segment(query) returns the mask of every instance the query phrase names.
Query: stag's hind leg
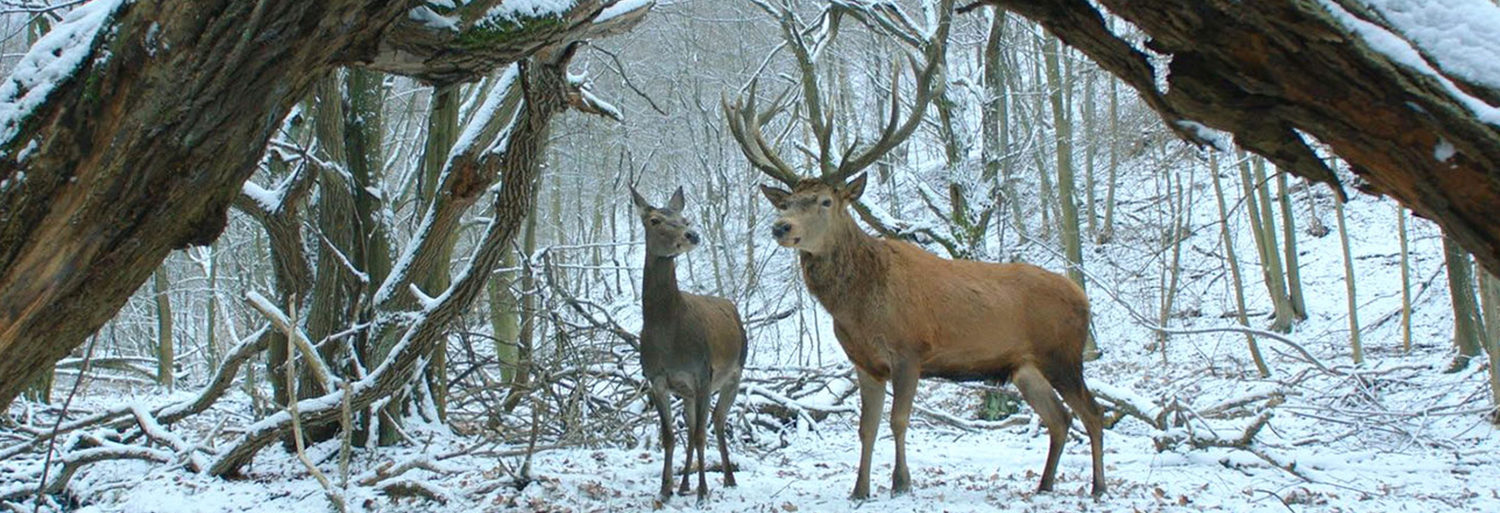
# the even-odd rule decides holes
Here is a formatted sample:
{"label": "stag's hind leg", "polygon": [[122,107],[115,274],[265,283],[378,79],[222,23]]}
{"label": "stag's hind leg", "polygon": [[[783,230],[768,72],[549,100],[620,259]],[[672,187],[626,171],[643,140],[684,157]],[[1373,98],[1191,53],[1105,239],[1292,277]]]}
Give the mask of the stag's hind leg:
{"label": "stag's hind leg", "polygon": [[713,412],[713,420],[715,435],[718,441],[721,463],[723,467],[724,487],[733,487],[737,486],[733,473],[725,430],[726,419],[729,409],[735,401],[739,387],[739,377],[734,377],[719,390],[719,397]]}
{"label": "stag's hind leg", "polygon": [[1082,422],[1089,437],[1091,449],[1093,470],[1092,495],[1097,498],[1103,495],[1106,490],[1104,475],[1102,435],[1103,431],[1103,417],[1100,407],[1087,387],[1080,382],[1075,390],[1062,390],[1063,399]]}
{"label": "stag's hind leg", "polygon": [[1049,450],[1038,491],[1050,491],[1053,487],[1056,470],[1066,438],[1070,422],[1069,414],[1055,393],[1052,386],[1039,370],[1033,366],[1028,365],[1020,368],[1013,374],[1012,379],[1026,401],[1040,417],[1047,429],[1050,439]]}

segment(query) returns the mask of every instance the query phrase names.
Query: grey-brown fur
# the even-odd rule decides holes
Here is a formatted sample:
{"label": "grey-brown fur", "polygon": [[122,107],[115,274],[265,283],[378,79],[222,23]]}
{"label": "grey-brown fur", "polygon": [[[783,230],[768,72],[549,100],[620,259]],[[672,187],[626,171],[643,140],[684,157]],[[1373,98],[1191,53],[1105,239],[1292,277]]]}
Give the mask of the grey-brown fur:
{"label": "grey-brown fur", "polygon": [[645,230],[646,250],[642,292],[643,324],[641,335],[641,356],[644,375],[650,386],[649,395],[658,412],[664,457],[659,498],[664,503],[671,497],[671,458],[675,442],[671,410],[671,394],[682,397],[689,442],[680,493],[687,494],[694,450],[697,454],[699,484],[697,496],[700,503],[707,497],[704,457],[705,435],[710,396],[717,390],[720,397],[711,414],[722,460],[725,486],[735,486],[724,430],[725,417],[736,396],[746,357],[747,342],[743,324],[733,303],[722,298],[684,293],[678,288],[675,270],[675,258],[697,246],[699,239],[681,212],[685,203],[680,186],[664,209],[654,207],[632,189],[632,198]]}

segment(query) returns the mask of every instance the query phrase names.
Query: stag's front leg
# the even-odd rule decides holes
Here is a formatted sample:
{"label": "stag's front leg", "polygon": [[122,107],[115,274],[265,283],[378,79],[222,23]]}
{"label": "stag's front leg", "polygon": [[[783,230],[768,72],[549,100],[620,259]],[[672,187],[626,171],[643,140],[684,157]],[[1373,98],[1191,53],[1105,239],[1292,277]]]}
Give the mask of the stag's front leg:
{"label": "stag's front leg", "polygon": [[892,477],[892,497],[910,492],[910,478],[906,458],[906,448],[905,437],[908,426],[919,376],[919,372],[916,366],[910,363],[898,363],[892,374],[893,402],[890,421],[895,447],[895,466]]}
{"label": "stag's front leg", "polygon": [[856,366],[861,402],[861,412],[859,428],[861,451],[860,462],[855,486],[850,499],[863,500],[869,497],[872,450],[877,437],[884,398],[884,383]]}
{"label": "stag's front leg", "polygon": [[675,441],[673,429],[670,400],[670,393],[663,378],[652,380],[649,395],[658,412],[660,425],[660,439],[664,454],[658,501],[665,503],[672,497],[672,473],[672,457]]}

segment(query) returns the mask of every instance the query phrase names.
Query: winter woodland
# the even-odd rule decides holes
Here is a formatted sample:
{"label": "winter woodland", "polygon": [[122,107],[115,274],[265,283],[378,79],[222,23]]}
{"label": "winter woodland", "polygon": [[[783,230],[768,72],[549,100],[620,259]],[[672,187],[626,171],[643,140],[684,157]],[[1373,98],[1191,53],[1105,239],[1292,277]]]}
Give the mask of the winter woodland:
{"label": "winter woodland", "polygon": [[[80,313],[76,345],[57,349],[0,417],[0,507],[8,511],[970,511],[1494,511],[1500,508],[1500,282],[1474,242],[1497,219],[1478,219],[1460,238],[1377,191],[1389,186],[1299,124],[1282,125],[1316,167],[1226,125],[1198,124],[1179,103],[1153,103],[1068,38],[1060,40],[1034,4],[1091,6],[1087,2],[989,2],[1015,9],[946,0],[431,0],[405,3],[389,28],[459,35],[428,45],[512,45],[517,53],[482,66],[448,52],[424,61],[375,58],[286,81],[302,93],[255,133],[220,136],[250,157],[219,203],[230,205],[222,232],[173,250],[137,271],[95,268],[128,288],[95,327]],[[779,212],[760,189],[828,176],[839,186],[859,175],[867,185],[849,211],[864,232],[906,241],[943,258],[1038,265],[1082,285],[1092,307],[1084,376],[1103,409],[1105,495],[1092,498],[1089,438],[1081,422],[1071,423],[1053,491],[1037,491],[1049,444],[1046,424],[1010,383],[922,379],[906,436],[911,492],[892,496],[895,444],[884,420],[874,447],[869,500],[849,499],[859,462],[860,385],[828,311],[807,289],[797,253],[772,239]],[[724,417],[729,463],[710,428],[705,460],[690,459],[683,400],[671,403],[678,448],[667,467],[695,490],[661,501],[662,433],[642,359],[648,215],[632,201],[631,189],[661,208],[677,189],[696,246],[674,259],[680,290],[732,301],[748,340],[737,396]],[[0,168],[0,221],[29,220],[15,202],[47,203],[25,163],[55,157],[32,118],[109,59],[174,57],[197,50],[169,26],[133,30],[134,16],[171,2],[1,0],[0,127],[7,168]],[[1427,89],[1492,131],[1500,122],[1500,6],[1489,0],[1324,0],[1302,3],[1368,53],[1440,85]],[[210,105],[185,100],[216,78],[184,77],[182,104],[156,104],[160,126],[206,122],[182,112],[240,109],[231,97]],[[1164,75],[1174,60],[1140,27],[1108,13],[1100,21]],[[1441,138],[1426,158],[1467,165],[1474,146]],[[214,193],[206,186],[160,197],[164,205]],[[1275,119],[1283,110],[1237,110],[1239,118]],[[698,460],[707,474],[706,500],[696,502]],[[22,259],[0,249],[0,275]],[[1475,190],[1500,188],[1494,167]],[[0,333],[21,314],[0,308]],[[147,165],[122,162],[125,172],[148,176]],[[724,487],[725,464],[738,486]]]}

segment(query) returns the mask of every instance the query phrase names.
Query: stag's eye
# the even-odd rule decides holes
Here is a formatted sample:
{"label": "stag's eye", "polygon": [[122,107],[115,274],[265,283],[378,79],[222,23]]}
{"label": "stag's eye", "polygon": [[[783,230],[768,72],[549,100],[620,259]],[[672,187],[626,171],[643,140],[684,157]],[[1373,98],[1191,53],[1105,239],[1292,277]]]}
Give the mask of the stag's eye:
{"label": "stag's eye", "polygon": [[832,205],[832,200],[828,198],[826,198],[822,200],[821,205],[824,207],[831,207]]}
{"label": "stag's eye", "polygon": [[654,218],[650,219],[650,224],[654,226],[655,225],[659,225],[661,221],[659,218]]}

